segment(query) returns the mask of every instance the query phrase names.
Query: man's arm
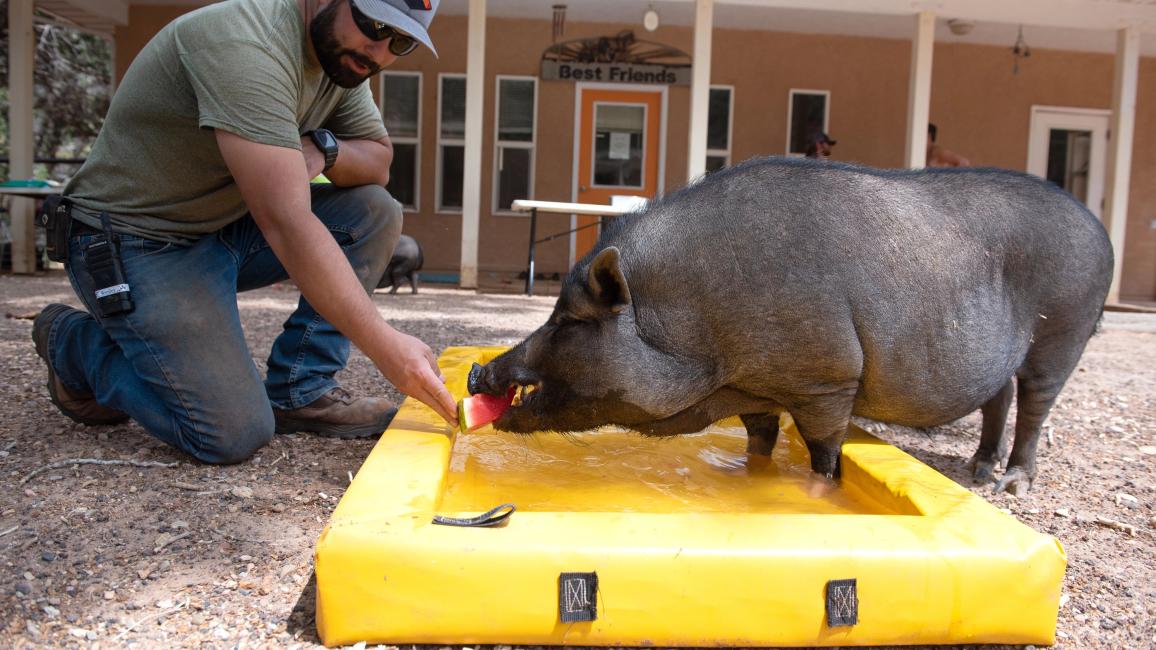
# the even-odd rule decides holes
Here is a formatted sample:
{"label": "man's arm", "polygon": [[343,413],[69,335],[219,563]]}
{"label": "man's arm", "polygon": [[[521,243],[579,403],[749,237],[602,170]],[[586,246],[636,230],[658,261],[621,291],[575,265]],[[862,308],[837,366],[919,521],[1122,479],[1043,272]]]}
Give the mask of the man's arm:
{"label": "man's arm", "polygon": [[[371,184],[386,186],[389,181],[389,170],[393,156],[392,144],[388,136],[378,140],[339,140],[338,156],[334,166],[324,173],[333,184],[342,187],[350,187]],[[321,173],[324,167],[324,156],[309,136],[301,137],[302,149],[310,179]]]}
{"label": "man's arm", "polygon": [[[388,380],[404,393],[415,397],[430,406],[451,424],[456,424],[456,404],[444,384],[431,349],[419,340],[394,329],[384,321],[354,273],[337,243],[319,219],[312,213],[308,181],[314,169],[307,169],[303,155],[292,149],[256,143],[217,128],[216,135],[219,148],[257,225],[279,260],[312,306],[369,357]],[[354,158],[347,158],[351,174],[359,173],[353,167]]]}

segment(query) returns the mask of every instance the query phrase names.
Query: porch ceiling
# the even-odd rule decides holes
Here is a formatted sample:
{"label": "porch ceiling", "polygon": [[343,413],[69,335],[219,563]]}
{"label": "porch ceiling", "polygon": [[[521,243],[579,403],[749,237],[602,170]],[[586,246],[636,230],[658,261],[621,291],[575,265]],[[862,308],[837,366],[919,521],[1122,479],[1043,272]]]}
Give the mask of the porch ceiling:
{"label": "porch ceiling", "polygon": [[[1141,38],[1141,55],[1156,56],[1156,0],[719,0],[715,0],[714,25],[720,28],[909,39],[913,37],[912,13],[925,9],[936,14],[936,42],[1013,46],[1019,25],[1024,25],[1024,38],[1032,48],[1115,53],[1117,28],[1134,25],[1147,34]],[[607,22],[636,24],[641,31],[642,13],[651,5],[659,12],[662,25],[692,26],[695,0],[486,0],[488,16],[551,20],[553,4],[567,4],[567,22]],[[75,6],[94,3],[207,5],[205,0],[38,0],[38,6],[53,3]],[[469,0],[442,0],[440,12],[449,15],[467,15]],[[948,28],[947,19],[968,19],[976,24],[968,35],[954,35]]]}

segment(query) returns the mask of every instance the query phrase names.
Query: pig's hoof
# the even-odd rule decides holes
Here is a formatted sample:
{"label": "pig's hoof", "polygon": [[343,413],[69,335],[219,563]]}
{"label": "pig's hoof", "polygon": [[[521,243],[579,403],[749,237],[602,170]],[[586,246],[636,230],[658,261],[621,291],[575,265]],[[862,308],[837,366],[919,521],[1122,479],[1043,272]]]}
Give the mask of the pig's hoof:
{"label": "pig's hoof", "polygon": [[1018,497],[1026,495],[1031,486],[1032,479],[1027,472],[1020,468],[1015,467],[1008,470],[994,488],[994,492],[1006,491]]}
{"label": "pig's hoof", "polygon": [[987,483],[993,479],[995,470],[997,463],[991,460],[982,460],[977,457],[973,457],[969,463],[972,470],[974,482],[978,484]]}

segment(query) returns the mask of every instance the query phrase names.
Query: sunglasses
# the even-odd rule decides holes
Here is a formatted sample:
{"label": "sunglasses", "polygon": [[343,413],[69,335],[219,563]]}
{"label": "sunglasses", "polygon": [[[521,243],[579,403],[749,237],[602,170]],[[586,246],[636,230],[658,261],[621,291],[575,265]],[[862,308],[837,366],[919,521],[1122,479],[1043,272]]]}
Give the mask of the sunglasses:
{"label": "sunglasses", "polygon": [[391,53],[396,56],[404,56],[413,52],[420,43],[411,36],[405,34],[391,26],[377,21],[364,14],[358,9],[353,0],[349,0],[353,20],[361,32],[368,38],[375,41],[381,41],[390,40],[388,48]]}

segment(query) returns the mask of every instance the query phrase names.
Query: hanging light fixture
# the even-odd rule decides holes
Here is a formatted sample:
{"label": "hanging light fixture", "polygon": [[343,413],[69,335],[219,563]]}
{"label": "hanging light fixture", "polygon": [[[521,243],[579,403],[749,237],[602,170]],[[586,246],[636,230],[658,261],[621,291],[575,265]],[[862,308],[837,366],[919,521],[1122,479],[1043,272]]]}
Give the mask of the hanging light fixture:
{"label": "hanging light fixture", "polygon": [[650,4],[647,10],[644,12],[642,22],[644,28],[649,32],[654,32],[659,26],[660,21],[658,12],[654,9],[653,4]]}
{"label": "hanging light fixture", "polygon": [[1013,74],[1018,74],[1020,59],[1025,59],[1031,56],[1030,48],[1024,39],[1022,25],[1019,26],[1017,39],[1012,49],[1013,59]]}
{"label": "hanging light fixture", "polygon": [[552,6],[553,12],[553,41],[557,42],[564,34],[565,18],[567,6],[564,4],[557,4]]}

